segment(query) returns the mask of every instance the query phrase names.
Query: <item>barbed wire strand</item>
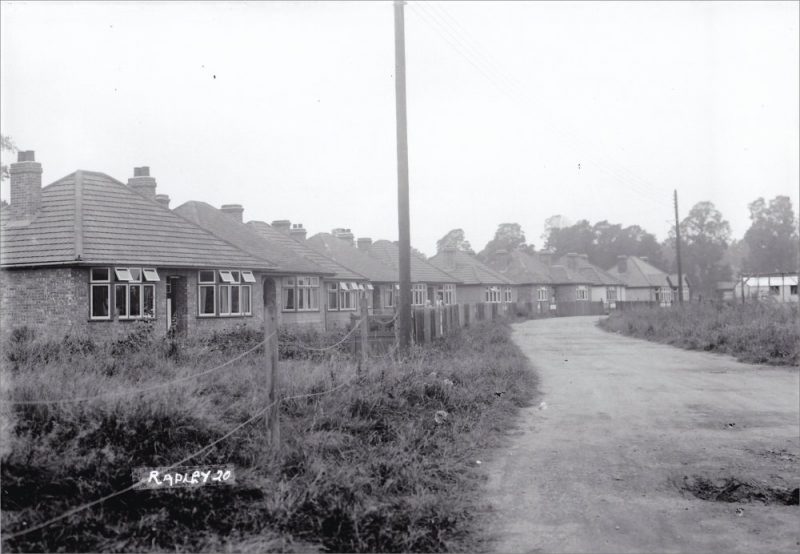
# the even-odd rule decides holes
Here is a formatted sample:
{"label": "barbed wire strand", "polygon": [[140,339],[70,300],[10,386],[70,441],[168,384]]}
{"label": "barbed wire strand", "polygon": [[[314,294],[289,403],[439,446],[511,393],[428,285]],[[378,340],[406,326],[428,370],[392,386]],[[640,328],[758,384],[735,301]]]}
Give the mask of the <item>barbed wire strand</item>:
{"label": "barbed wire strand", "polygon": [[359,319],[354,325],[352,329],[338,342],[328,347],[320,348],[311,347],[299,342],[292,342],[291,344],[300,348],[306,350],[314,352],[321,352],[331,350],[337,347],[343,343],[358,329],[360,324],[363,319]]}
{"label": "barbed wire strand", "polygon": [[[260,410],[250,418],[219,438],[197,451],[167,467],[167,470],[172,469],[194,458],[233,435],[241,429],[254,421],[275,405],[288,400],[293,400],[308,397],[320,396],[332,393],[351,383],[358,375],[354,376],[340,384],[328,390],[315,393],[307,393],[286,397],[275,401]],[[141,482],[137,482],[128,487],[72,509],[62,514],[27,529],[5,536],[3,540],[10,540],[44,528],[56,522],[69,517],[89,508],[135,489]]]}

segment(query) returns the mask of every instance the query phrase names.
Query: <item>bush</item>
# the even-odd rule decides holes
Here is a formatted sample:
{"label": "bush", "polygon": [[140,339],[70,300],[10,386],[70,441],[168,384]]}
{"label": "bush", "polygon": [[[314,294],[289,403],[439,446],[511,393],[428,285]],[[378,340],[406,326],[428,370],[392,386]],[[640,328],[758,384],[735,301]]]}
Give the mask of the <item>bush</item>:
{"label": "bush", "polygon": [[797,305],[773,303],[734,303],[708,302],[686,304],[669,308],[641,307],[622,312],[616,312],[600,322],[600,326],[607,330],[646,339],[670,344],[684,348],[730,354],[745,362],[781,365],[800,365],[800,309]]}

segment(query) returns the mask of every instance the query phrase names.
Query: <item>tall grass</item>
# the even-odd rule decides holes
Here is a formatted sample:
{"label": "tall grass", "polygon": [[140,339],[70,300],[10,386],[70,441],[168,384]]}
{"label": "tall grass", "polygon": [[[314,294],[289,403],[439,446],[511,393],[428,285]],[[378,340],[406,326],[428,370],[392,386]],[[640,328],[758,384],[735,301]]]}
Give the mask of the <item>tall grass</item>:
{"label": "tall grass", "polygon": [[800,309],[797,305],[768,302],[734,303],[693,303],[669,308],[649,307],[633,309],[629,311],[613,313],[599,324],[603,329],[627,335],[665,343],[688,349],[710,351],[734,355],[741,361],[756,363],[782,365],[800,365]]}
{"label": "tall grass", "polygon": [[[472,527],[480,477],[474,462],[480,451],[497,443],[516,411],[529,402],[537,385],[524,357],[510,340],[510,329],[503,323],[482,323],[455,336],[400,357],[376,357],[361,377],[356,378],[354,361],[340,352],[310,359],[294,359],[281,362],[280,396],[322,392],[346,384],[331,394],[284,401],[281,412],[283,442],[279,451],[268,449],[263,421],[256,421],[189,464],[234,463],[237,471],[237,485],[189,490],[129,492],[37,531],[4,542],[5,551],[208,551],[231,550],[267,551],[308,550],[313,544],[330,551],[437,551],[471,549],[478,543]],[[133,467],[169,465],[206,445],[266,406],[262,357],[258,351],[223,370],[155,392],[58,405],[5,407],[7,445],[2,458],[2,534],[18,532],[81,504],[129,486]],[[211,367],[259,341],[234,334],[179,345],[143,334],[123,344],[97,344],[86,337],[55,340],[19,333],[8,349],[3,375],[4,397],[13,400],[74,397],[141,387]]]}

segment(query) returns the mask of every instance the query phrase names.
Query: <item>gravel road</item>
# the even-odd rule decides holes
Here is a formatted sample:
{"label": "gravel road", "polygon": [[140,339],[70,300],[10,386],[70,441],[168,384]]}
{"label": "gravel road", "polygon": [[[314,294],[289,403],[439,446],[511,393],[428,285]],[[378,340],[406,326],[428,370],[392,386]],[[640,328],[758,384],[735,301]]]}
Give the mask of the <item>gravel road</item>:
{"label": "gravel road", "polygon": [[539,372],[542,394],[533,407],[523,410],[517,429],[511,432],[508,445],[481,465],[488,472],[486,524],[497,552],[745,552],[800,552],[800,508],[790,503],[800,480],[800,369],[742,364],[727,356],[689,351],[608,333],[596,327],[597,316],[528,321],[514,326],[514,338]]}

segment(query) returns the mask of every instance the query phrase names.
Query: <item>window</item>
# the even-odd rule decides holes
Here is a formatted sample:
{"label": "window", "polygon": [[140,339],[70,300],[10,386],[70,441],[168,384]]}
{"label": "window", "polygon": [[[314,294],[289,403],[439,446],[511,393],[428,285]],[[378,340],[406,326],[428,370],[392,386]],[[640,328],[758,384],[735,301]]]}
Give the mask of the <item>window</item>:
{"label": "window", "polygon": [[151,318],[156,317],[155,302],[155,285],[142,283],[143,276],[148,281],[160,281],[157,272],[154,268],[146,268],[143,272],[142,268],[114,268],[114,274],[117,281],[114,286],[115,296],[115,309],[117,318],[121,320]]}
{"label": "window", "polygon": [[338,310],[338,283],[334,282],[328,282],[327,285],[327,309],[330,311],[334,311]]}
{"label": "window", "polygon": [[494,286],[486,287],[485,292],[485,302],[492,303],[501,303],[501,291],[500,287]]}
{"label": "window", "polygon": [[512,288],[507,286],[504,290],[504,301],[505,303],[509,303],[513,302],[513,295]]}
{"label": "window", "polygon": [[425,284],[413,284],[411,288],[412,298],[412,305],[419,306],[423,306],[426,304],[427,296],[427,289]]}
{"label": "window", "polygon": [[293,276],[284,278],[282,290],[283,297],[282,306],[283,311],[319,311],[319,277],[315,276]]}
{"label": "window", "polygon": [[576,298],[579,302],[580,301],[588,300],[588,288],[585,286],[578,286],[576,289]]}
{"label": "window", "polygon": [[395,307],[396,291],[395,286],[389,285],[384,287],[380,287],[383,296],[383,300],[382,305],[386,308],[390,308]]}
{"label": "window", "polygon": [[110,272],[109,268],[92,268],[90,271],[90,318],[98,320],[106,320],[110,319],[111,315],[109,307],[111,286],[110,281]]}
{"label": "window", "polygon": [[613,302],[617,300],[617,288],[615,287],[607,287],[606,295],[609,302]]}
{"label": "window", "polygon": [[790,285],[790,295],[798,295],[798,285]]}
{"label": "window", "polygon": [[779,295],[780,293],[780,287],[778,286],[769,286],[769,293],[772,295]]}
{"label": "window", "polygon": [[339,295],[339,311],[350,310],[355,310],[357,301],[358,289],[355,283],[350,283],[340,282]]}
{"label": "window", "polygon": [[217,316],[224,317],[252,315],[252,290],[250,284],[241,284],[241,282],[256,282],[251,271],[229,270],[200,270],[198,274],[198,316],[203,317],[210,317]]}
{"label": "window", "polygon": [[539,287],[537,290],[537,301],[546,301],[549,299],[548,288],[546,287]]}
{"label": "window", "polygon": [[443,300],[445,305],[452,305],[456,304],[456,285],[452,284],[445,284],[443,287]]}

